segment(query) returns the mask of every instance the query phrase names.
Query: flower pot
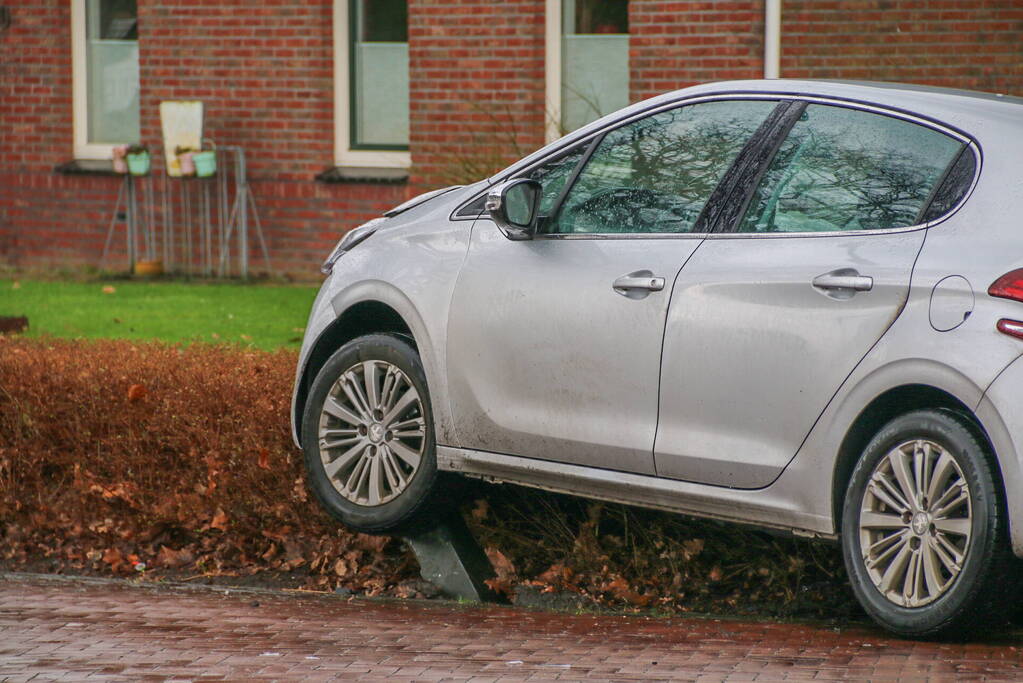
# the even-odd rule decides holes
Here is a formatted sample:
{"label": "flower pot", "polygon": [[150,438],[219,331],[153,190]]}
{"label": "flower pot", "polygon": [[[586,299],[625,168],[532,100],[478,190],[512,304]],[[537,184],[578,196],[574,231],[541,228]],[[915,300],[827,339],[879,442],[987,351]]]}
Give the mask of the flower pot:
{"label": "flower pot", "polygon": [[162,260],[154,260],[150,261],[142,260],[135,263],[135,275],[146,277],[152,277],[161,275],[163,272],[163,265]]}
{"label": "flower pot", "polygon": [[120,174],[127,174],[129,169],[125,158],[128,147],[127,145],[114,146],[112,153],[112,157],[113,171]]}
{"label": "flower pot", "polygon": [[192,153],[192,158],[196,176],[201,178],[213,176],[216,171],[216,155],[214,151],[209,150]]}
{"label": "flower pot", "polygon": [[150,169],[150,154],[146,151],[132,154],[130,153],[125,156],[127,162],[128,170],[133,176],[144,176],[148,174]]}
{"label": "flower pot", "polygon": [[190,151],[178,153],[177,155],[180,171],[182,176],[193,176],[196,172],[196,167],[194,161],[194,152]]}

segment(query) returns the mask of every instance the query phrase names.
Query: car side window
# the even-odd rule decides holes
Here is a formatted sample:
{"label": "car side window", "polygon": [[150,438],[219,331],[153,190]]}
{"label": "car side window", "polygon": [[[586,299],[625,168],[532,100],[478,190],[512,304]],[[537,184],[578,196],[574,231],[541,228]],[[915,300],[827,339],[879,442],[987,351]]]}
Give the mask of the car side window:
{"label": "car side window", "polygon": [[738,225],[738,231],[753,233],[778,232],[818,232],[887,229],[914,225],[949,165],[956,159],[963,147],[962,142],[930,128],[890,116],[835,106],[810,104],[784,140],[753,195],[745,215]]}
{"label": "car side window", "polygon": [[549,216],[551,211],[575,168],[584,155],[588,145],[584,144],[576,147],[532,169],[521,176],[541,182],[542,190],[538,214],[542,217]]}
{"label": "car side window", "polygon": [[731,100],[692,104],[657,113],[613,130],[604,136],[569,191],[557,214],[542,230],[548,233],[684,233],[692,230],[706,202],[746,143],[777,105],[775,101]]}

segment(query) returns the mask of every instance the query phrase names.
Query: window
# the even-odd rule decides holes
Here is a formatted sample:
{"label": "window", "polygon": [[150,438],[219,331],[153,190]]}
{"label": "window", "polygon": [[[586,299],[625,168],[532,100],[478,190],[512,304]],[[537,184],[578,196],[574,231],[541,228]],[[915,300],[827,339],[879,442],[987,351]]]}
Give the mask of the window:
{"label": "window", "polygon": [[113,145],[138,142],[140,136],[139,113],[139,73],[137,11],[136,0],[72,0],[72,46],[74,133],[74,149],[76,158],[110,158]]}
{"label": "window", "polygon": [[541,217],[549,216],[572,173],[587,149],[588,145],[583,144],[534,168],[522,176],[541,182],[542,190],[538,212]]}
{"label": "window", "polygon": [[551,233],[684,233],[692,230],[706,202],[749,139],[776,106],[776,101],[720,101],[689,105],[658,113],[613,130],[606,134],[579,175],[547,230]]}
{"label": "window", "polygon": [[964,147],[956,160],[950,168],[941,185],[935,193],[928,207],[916,222],[921,223],[937,220],[954,209],[972,187],[976,171],[976,156],[970,148]]}
{"label": "window", "polygon": [[409,166],[408,144],[409,138],[409,76],[407,0],[335,0],[335,115],[336,161],[338,165],[405,168]]}
{"label": "window", "polygon": [[547,0],[547,95],[549,111],[548,138],[553,139],[629,104],[629,49],[628,0]]}
{"label": "window", "polygon": [[885,229],[915,225],[937,184],[964,147],[961,142],[932,129],[897,118],[834,106],[810,104],[781,146],[754,194],[748,210],[738,229],[743,232],[812,232]]}

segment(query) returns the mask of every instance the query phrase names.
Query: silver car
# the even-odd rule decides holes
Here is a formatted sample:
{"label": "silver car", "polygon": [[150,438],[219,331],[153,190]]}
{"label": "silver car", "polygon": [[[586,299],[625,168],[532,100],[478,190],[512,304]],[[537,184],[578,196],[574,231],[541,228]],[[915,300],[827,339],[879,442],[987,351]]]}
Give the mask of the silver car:
{"label": "silver car", "polygon": [[368,532],[394,532],[436,514],[438,472],[449,472],[840,540],[853,588],[868,613],[886,628],[903,635],[928,636],[982,626],[1003,615],[1016,593],[1017,558],[1023,550],[1023,99],[910,86],[780,80],[718,83],[681,90],[630,106],[566,136],[483,182],[424,194],[347,233],[324,264],[327,278],[312,309],[298,367],[293,409],[294,437],[305,453],[311,488],[328,512],[349,527]]}

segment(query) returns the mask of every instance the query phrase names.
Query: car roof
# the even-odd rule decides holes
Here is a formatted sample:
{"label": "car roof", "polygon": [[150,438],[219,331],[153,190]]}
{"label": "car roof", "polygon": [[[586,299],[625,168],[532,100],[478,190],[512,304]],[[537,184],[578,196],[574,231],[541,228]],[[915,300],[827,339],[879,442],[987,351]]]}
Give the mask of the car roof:
{"label": "car roof", "polygon": [[508,177],[557,148],[565,147],[616,121],[625,119],[649,109],[681,100],[708,95],[736,94],[741,95],[757,94],[831,98],[898,111],[926,119],[955,130],[983,144],[984,140],[1001,142],[1007,135],[1016,138],[1023,136],[1023,98],[999,94],[922,85],[885,82],[826,80],[760,79],[711,82],[669,92],[631,105],[586,125],[528,156],[492,177],[491,182]]}

